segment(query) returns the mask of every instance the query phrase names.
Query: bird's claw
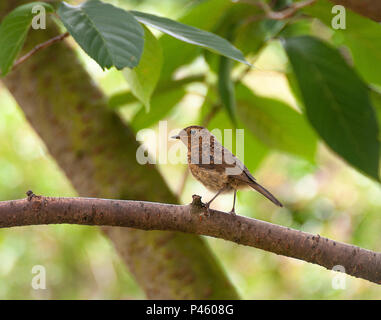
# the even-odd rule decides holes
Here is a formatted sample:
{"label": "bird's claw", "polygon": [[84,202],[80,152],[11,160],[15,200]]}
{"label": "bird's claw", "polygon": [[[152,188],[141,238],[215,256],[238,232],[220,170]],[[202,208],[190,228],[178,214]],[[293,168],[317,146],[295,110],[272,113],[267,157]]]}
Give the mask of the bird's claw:
{"label": "bird's claw", "polygon": [[236,216],[235,210],[232,210],[228,213],[231,215]]}

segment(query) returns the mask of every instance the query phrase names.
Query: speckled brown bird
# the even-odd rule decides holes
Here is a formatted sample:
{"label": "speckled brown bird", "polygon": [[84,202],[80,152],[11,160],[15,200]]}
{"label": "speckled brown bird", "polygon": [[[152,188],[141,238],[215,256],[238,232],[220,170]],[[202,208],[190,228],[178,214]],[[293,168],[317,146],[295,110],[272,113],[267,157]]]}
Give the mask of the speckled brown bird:
{"label": "speckled brown bird", "polygon": [[208,209],[213,200],[219,195],[223,193],[234,192],[234,196],[233,207],[230,213],[235,214],[235,208],[236,194],[237,190],[251,187],[266,197],[276,205],[282,207],[282,205],[272,194],[258,183],[243,163],[233,154],[229,150],[225,148],[218,142],[216,137],[205,128],[201,126],[190,126],[181,130],[178,135],[171,138],[180,139],[187,147],[188,151],[187,155],[189,168],[193,176],[204,185],[208,189],[218,193],[205,205]]}

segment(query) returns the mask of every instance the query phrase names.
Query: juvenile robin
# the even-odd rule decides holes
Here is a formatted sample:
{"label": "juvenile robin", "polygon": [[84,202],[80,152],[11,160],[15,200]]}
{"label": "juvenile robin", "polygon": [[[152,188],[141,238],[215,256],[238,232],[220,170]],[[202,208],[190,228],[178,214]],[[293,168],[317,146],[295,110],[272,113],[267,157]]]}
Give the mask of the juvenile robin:
{"label": "juvenile robin", "polygon": [[222,193],[234,192],[234,196],[233,207],[230,213],[235,215],[235,203],[237,190],[249,187],[253,188],[271,201],[276,205],[282,207],[283,205],[267,190],[258,183],[243,163],[233,154],[219,143],[214,135],[210,133],[207,129],[201,126],[190,126],[181,130],[178,135],[171,137],[175,139],[180,139],[188,148],[187,157],[189,168],[193,176],[207,188],[217,193],[210,201],[205,204],[209,211],[210,204]]}

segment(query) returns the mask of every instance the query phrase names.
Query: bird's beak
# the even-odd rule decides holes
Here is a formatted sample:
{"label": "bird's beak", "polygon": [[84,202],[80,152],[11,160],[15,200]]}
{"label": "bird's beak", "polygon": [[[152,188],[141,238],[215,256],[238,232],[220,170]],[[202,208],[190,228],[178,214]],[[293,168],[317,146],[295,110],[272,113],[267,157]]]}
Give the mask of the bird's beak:
{"label": "bird's beak", "polygon": [[170,137],[173,139],[180,139],[180,136],[179,135],[175,135],[175,136]]}

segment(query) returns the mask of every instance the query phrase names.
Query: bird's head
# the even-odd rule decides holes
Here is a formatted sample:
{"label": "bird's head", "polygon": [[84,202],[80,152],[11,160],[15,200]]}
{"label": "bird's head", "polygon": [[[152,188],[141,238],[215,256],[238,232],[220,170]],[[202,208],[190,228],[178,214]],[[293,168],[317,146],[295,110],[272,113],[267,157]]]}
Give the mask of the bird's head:
{"label": "bird's head", "polygon": [[170,138],[181,140],[186,146],[190,147],[191,141],[198,138],[201,139],[206,138],[210,138],[211,134],[207,129],[201,126],[192,125],[194,126],[189,126],[181,130],[178,134],[178,135],[173,136]]}

